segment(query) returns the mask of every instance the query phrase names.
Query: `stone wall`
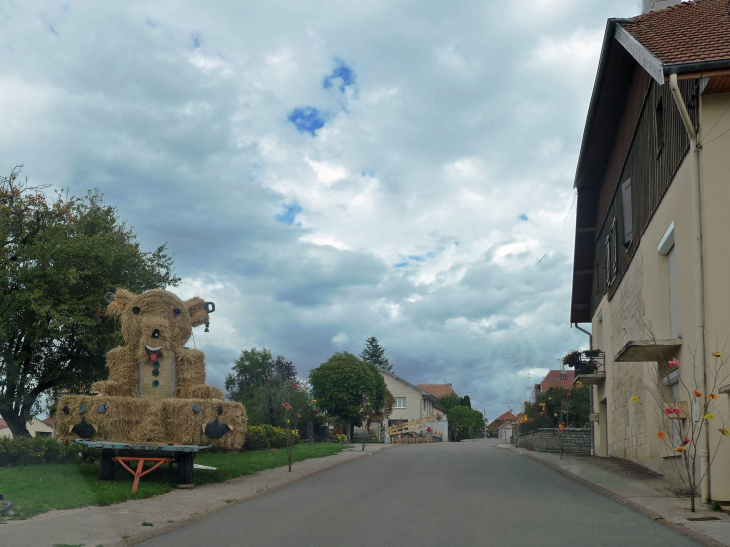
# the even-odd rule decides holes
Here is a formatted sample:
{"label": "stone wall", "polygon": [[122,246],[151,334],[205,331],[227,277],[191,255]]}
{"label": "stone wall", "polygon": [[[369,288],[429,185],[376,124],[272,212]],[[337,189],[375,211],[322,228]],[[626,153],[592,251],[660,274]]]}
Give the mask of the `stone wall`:
{"label": "stone wall", "polygon": [[[519,435],[517,445],[521,448],[539,452],[543,452],[560,453],[560,445],[557,428],[545,428],[528,433]],[[563,452],[573,454],[590,455],[591,451],[591,432],[590,428],[565,428],[563,436],[564,447]]]}

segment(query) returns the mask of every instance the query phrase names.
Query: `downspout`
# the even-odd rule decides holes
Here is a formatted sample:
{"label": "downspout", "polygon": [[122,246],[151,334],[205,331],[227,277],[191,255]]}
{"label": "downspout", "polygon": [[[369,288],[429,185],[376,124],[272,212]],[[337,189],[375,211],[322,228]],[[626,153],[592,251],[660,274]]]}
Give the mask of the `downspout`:
{"label": "downspout", "polygon": [[[691,156],[692,214],[695,294],[695,340],[700,341],[695,358],[695,367],[699,364],[702,368],[702,377],[703,391],[707,393],[707,375],[705,363],[705,309],[704,300],[705,296],[703,264],[701,202],[700,173],[700,166],[699,155],[701,150],[695,130],[678,86],[676,73],[669,76],[669,85],[690,140]],[[701,485],[702,496],[705,501],[711,501],[709,457],[709,430],[706,426],[703,446],[700,451],[702,470],[704,476]],[[695,383],[699,377],[695,368]]]}
{"label": "downspout", "polygon": [[[573,325],[580,331],[584,333],[589,336],[589,349],[593,351],[593,338],[592,333],[582,328],[576,323]],[[591,450],[591,456],[595,455],[594,434],[594,423],[590,421],[590,432],[591,438],[590,442]],[[590,390],[589,394],[590,398],[590,410],[592,414],[594,412],[593,391],[593,385],[588,386]]]}

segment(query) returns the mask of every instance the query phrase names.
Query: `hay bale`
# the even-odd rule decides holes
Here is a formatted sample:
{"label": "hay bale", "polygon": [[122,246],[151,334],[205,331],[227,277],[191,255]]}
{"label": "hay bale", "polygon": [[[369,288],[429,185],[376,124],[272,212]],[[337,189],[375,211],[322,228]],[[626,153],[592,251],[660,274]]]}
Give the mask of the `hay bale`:
{"label": "hay bale", "polygon": [[[205,446],[210,445],[222,449],[239,449],[243,446],[247,421],[245,409],[242,404],[226,401],[195,399],[146,399],[126,397],[71,395],[60,398],[56,419],[56,427],[59,441],[70,442],[80,437],[71,429],[83,419],[97,430],[88,440],[136,443],[166,443]],[[229,430],[220,438],[212,439],[205,434],[206,424],[216,424],[220,426],[228,426]],[[85,412],[79,412],[82,406],[86,407]]]}

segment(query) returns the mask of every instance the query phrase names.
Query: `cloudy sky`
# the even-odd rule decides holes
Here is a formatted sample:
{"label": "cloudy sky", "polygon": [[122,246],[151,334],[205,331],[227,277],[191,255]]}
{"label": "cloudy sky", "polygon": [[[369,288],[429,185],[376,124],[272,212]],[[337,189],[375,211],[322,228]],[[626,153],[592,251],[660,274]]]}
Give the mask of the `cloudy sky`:
{"label": "cloudy sky", "polygon": [[195,343],[207,353],[209,383],[220,385],[242,348],[265,347],[293,361],[302,377],[336,351],[360,352],[368,335],[378,337],[397,373],[413,383],[450,383],[492,419],[509,408],[518,410],[530,387],[568,351],[587,344],[587,337],[570,328],[569,313],[574,217],[573,176],[607,17],[630,17],[640,12],[639,0],[387,1],[110,2],[1,0],[0,11],[0,171],[6,174],[18,163],[32,182],[70,188],[77,195],[98,187],[134,229],[145,250],[167,241],[183,283],[175,292],[186,298],[197,294],[218,304],[209,333],[197,332]]}

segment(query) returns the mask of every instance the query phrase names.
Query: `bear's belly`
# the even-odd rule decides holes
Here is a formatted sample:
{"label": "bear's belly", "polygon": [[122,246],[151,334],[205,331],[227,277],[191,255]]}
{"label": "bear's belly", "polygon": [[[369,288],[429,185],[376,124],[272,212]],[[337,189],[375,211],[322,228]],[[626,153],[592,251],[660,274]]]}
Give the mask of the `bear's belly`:
{"label": "bear's belly", "polygon": [[149,359],[140,360],[139,363],[139,397],[149,399],[158,399],[174,397],[176,386],[176,362],[175,353],[167,355],[160,355],[154,362]]}

